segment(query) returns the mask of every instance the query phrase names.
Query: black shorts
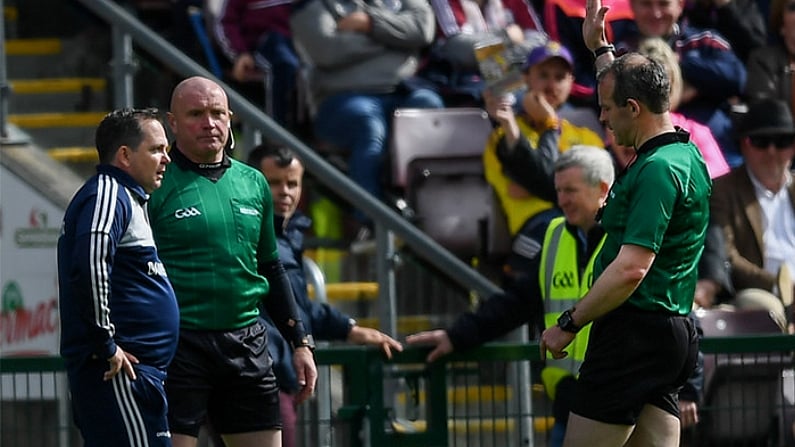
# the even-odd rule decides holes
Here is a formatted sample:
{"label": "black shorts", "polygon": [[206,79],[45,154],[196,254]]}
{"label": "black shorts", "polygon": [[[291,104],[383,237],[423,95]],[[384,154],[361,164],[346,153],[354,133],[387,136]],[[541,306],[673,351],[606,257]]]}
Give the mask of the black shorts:
{"label": "black shorts", "polygon": [[281,423],[278,388],[272,368],[272,362],[267,350],[266,329],[258,322],[250,326],[230,332],[181,330],[176,354],[168,370],[166,389],[169,406],[169,423],[172,432],[197,437],[200,427],[209,420],[216,431],[221,434],[247,433],[255,431],[281,429]]}
{"label": "black shorts", "polygon": [[698,338],[693,323],[688,317],[647,311],[625,304],[594,322],[590,334],[588,347],[577,384],[576,396],[572,412],[587,418],[611,424],[634,425],[644,405],[650,404],[678,417],[678,392],[694,370],[698,353]]}

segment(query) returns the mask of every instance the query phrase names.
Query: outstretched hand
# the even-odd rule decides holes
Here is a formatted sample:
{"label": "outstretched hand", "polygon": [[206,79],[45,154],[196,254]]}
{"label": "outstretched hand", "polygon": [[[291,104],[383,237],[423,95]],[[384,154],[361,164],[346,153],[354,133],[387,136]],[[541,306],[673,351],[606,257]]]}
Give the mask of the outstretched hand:
{"label": "outstretched hand", "polygon": [[602,0],[586,0],[586,15],[584,19],[582,29],[584,42],[587,48],[592,52],[598,48],[602,47],[608,44],[605,29],[605,20],[609,7],[602,5]]}
{"label": "outstretched hand", "polygon": [[430,346],[434,348],[426,358],[426,362],[431,362],[453,351],[454,348],[450,339],[445,330],[431,330],[417,333],[406,337],[406,343],[410,345],[421,345]]}
{"label": "outstretched hand", "polygon": [[349,342],[361,345],[370,345],[380,347],[388,359],[392,359],[392,350],[400,352],[403,350],[402,344],[388,335],[375,329],[371,328],[357,326],[353,326],[350,331],[347,338]]}

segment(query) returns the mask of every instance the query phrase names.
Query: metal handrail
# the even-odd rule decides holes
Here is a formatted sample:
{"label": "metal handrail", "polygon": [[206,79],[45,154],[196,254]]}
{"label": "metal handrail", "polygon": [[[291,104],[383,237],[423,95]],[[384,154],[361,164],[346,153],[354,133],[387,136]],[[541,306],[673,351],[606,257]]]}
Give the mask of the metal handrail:
{"label": "metal handrail", "polygon": [[475,290],[483,296],[489,296],[502,290],[449,252],[393,210],[370,195],[320,156],[316,152],[280,126],[262,111],[207,70],[144,25],[120,6],[110,0],[77,0],[112,25],[113,29],[131,37],[135,44],[146,50],[155,58],[182,76],[203,76],[218,82],[227,92],[232,109],[244,122],[249,123],[268,133],[269,137],[290,147],[302,158],[307,169],[324,185],[360,209],[378,224],[393,232],[421,256],[455,282],[467,288]]}

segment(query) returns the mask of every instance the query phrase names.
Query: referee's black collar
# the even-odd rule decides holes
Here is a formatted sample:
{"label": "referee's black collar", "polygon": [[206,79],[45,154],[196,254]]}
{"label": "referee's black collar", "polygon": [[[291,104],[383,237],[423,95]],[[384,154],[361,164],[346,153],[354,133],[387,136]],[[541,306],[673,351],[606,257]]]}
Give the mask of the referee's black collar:
{"label": "referee's black collar", "polygon": [[683,129],[677,126],[674,132],[667,132],[653,137],[645,142],[636,150],[637,154],[640,154],[651,151],[656,148],[676,143],[687,143],[690,138],[690,133]]}
{"label": "referee's black collar", "polygon": [[225,151],[221,161],[216,163],[196,163],[188,159],[175,143],[174,143],[169,154],[173,162],[183,170],[191,170],[215,182],[219,180],[225,173],[228,168],[231,167],[231,159]]}

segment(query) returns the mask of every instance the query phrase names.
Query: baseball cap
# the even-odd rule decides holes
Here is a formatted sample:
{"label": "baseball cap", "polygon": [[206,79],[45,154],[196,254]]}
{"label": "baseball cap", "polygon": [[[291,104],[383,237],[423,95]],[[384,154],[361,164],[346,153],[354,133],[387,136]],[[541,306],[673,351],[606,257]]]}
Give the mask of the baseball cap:
{"label": "baseball cap", "polygon": [[570,69],[573,69],[574,65],[573,58],[569,50],[559,42],[553,41],[549,41],[544,44],[533,48],[528,54],[525,62],[522,67],[522,71],[526,71],[533,66],[546,61],[552,58],[560,58],[566,62]]}

